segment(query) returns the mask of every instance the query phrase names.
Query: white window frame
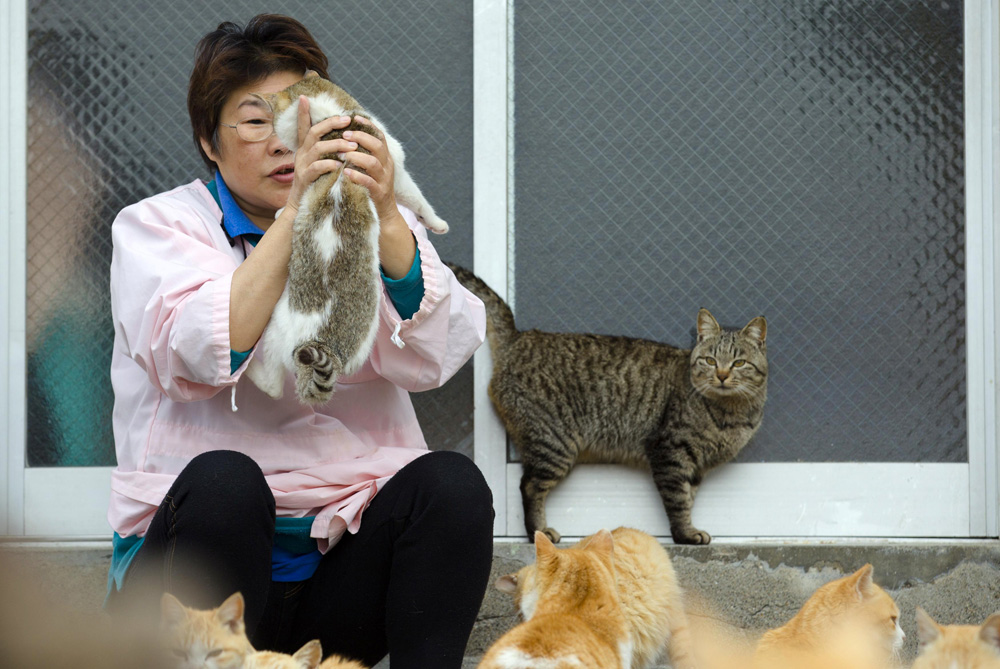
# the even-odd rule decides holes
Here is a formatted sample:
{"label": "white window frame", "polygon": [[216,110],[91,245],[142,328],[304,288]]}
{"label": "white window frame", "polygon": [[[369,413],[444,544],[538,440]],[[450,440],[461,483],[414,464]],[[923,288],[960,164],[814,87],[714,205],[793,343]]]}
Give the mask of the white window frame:
{"label": "white window frame", "polygon": [[[1000,254],[1000,238],[994,234],[1000,206],[993,196],[1000,184],[1000,88],[996,63],[1000,41],[997,0],[965,1],[966,256],[968,464],[870,463],[742,463],[723,466],[706,478],[695,503],[694,522],[723,541],[744,541],[752,537],[998,537],[997,376],[996,314],[1000,312],[1000,281],[995,263]],[[0,54],[0,89],[7,93],[0,98],[5,156],[0,159],[0,242],[8,259],[0,271],[0,451],[0,536],[106,540],[111,532],[105,516],[110,493],[110,468],[26,468],[26,198],[27,0],[0,3]],[[513,303],[513,189],[512,0],[474,0],[474,260],[476,272]],[[627,524],[669,537],[667,521],[649,474],[621,467],[581,465],[551,495],[547,506],[550,523],[566,536],[580,536],[598,528]],[[493,489],[496,511],[495,536],[518,538],[524,535],[519,489],[520,466],[506,462],[506,436],[485,392],[492,367],[487,345],[475,357],[475,459]]]}

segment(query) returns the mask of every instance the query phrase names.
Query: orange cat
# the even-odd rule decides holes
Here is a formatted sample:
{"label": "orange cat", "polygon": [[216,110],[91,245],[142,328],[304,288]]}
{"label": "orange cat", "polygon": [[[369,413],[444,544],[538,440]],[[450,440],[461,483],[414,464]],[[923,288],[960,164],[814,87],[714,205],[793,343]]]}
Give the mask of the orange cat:
{"label": "orange cat", "polygon": [[[691,638],[683,602],[683,593],[679,585],[668,553],[656,539],[647,533],[630,528],[620,527],[611,532],[614,544],[614,567],[619,598],[633,646],[631,666],[635,669],[652,667],[668,647],[672,669],[690,669],[693,665],[693,652]],[[533,591],[537,565],[528,565],[516,573],[501,577],[496,584],[497,589],[514,595],[516,603],[526,621],[532,617],[536,602],[522,595],[523,591]],[[594,537],[590,536],[577,543],[574,548],[585,548]]]}
{"label": "orange cat", "polygon": [[905,635],[899,625],[899,609],[891,597],[872,580],[872,565],[867,564],[855,573],[823,585],[811,596],[796,615],[784,626],[765,633],[759,643],[754,658],[754,667],[800,667],[811,669],[818,667],[849,667],[853,669],[888,666],[901,649]]}
{"label": "orange cat", "polygon": [[916,609],[919,643],[919,655],[911,669],[1000,669],[1000,614],[991,615],[982,626],[970,625],[939,625],[921,608]]}
{"label": "orange cat", "polygon": [[519,584],[521,608],[531,613],[527,620],[510,630],[494,643],[480,662],[479,669],[568,669],[572,667],[599,667],[603,669],[627,669],[631,667],[632,645],[615,582],[615,543],[610,532],[602,529],[583,546],[558,550],[543,532],[535,532],[536,562],[533,577]]}
{"label": "orange cat", "polygon": [[161,601],[162,631],[167,649],[176,661],[178,669],[241,669],[246,657],[254,651],[246,636],[243,617],[244,613],[244,599],[239,592],[231,596],[217,608],[203,611],[186,607],[173,595],[164,592]]}
{"label": "orange cat", "polygon": [[367,669],[357,662],[333,656],[321,663],[322,653],[322,648],[319,640],[312,640],[306,644],[292,655],[268,651],[257,651],[248,656],[242,669]]}

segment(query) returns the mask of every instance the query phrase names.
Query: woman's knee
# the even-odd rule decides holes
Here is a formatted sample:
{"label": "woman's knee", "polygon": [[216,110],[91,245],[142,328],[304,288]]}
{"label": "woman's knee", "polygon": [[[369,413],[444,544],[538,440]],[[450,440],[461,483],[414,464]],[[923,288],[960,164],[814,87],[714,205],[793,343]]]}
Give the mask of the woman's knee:
{"label": "woman's knee", "polygon": [[192,459],[179,475],[175,486],[184,498],[196,497],[201,505],[211,508],[226,508],[245,509],[258,505],[268,507],[273,515],[275,505],[273,496],[258,464],[250,456],[234,451],[218,450],[203,453]]}
{"label": "woman's knee", "polygon": [[468,522],[489,525],[491,533],[494,514],[492,493],[482,473],[471,459],[459,453],[448,451],[434,451],[412,462],[407,468],[413,467],[413,473],[423,493],[427,495],[433,505],[463,518]]}

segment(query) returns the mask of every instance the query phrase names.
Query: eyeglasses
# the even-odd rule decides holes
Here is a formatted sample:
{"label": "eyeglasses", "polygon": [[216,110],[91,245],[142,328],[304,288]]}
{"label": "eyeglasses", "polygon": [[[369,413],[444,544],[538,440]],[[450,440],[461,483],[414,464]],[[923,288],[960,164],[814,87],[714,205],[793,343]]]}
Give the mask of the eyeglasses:
{"label": "eyeglasses", "polygon": [[220,123],[218,125],[235,129],[239,137],[247,142],[260,142],[268,139],[275,133],[272,120],[265,119],[248,119],[240,121],[235,125]]}

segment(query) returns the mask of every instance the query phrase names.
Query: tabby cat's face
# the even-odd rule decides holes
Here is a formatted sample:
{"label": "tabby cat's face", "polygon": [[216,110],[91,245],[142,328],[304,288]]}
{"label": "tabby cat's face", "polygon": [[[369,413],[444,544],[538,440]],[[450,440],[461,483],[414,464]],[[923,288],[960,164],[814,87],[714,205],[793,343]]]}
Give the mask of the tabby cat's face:
{"label": "tabby cat's face", "polygon": [[171,660],[178,669],[238,669],[243,668],[245,657],[254,651],[246,636],[243,620],[244,601],[241,595],[237,592],[216,609],[208,610],[198,610],[185,607],[173,596],[165,593],[161,604],[163,640]]}
{"label": "tabby cat's face", "polygon": [[727,331],[722,329],[712,315],[703,308],[698,315],[698,339],[691,355],[691,381],[697,391],[710,399],[733,398],[753,399],[761,396],[765,390],[768,370],[766,347],[766,320],[762,317],[755,318],[740,331]]}

